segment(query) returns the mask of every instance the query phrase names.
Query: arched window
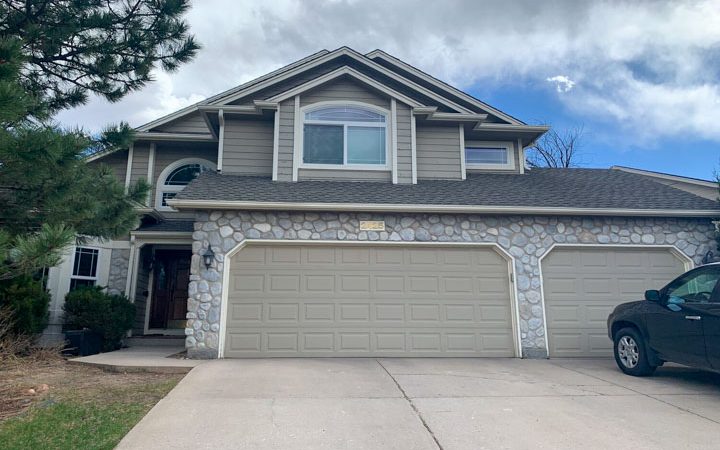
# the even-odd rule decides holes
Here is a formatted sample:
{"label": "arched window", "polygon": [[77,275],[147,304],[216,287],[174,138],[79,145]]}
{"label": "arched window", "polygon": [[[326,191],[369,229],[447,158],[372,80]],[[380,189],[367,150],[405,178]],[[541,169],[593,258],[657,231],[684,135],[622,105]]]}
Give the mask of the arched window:
{"label": "arched window", "polygon": [[215,170],[216,165],[209,161],[200,159],[185,159],[174,162],[164,169],[158,178],[156,198],[156,208],[160,210],[172,210],[166,201],[174,197],[202,172],[210,170]]}
{"label": "arched window", "polygon": [[321,166],[366,166],[374,168],[387,166],[388,141],[387,124],[387,112],[379,108],[352,104],[334,104],[308,107],[304,112],[303,135],[303,155],[302,162],[305,167]]}

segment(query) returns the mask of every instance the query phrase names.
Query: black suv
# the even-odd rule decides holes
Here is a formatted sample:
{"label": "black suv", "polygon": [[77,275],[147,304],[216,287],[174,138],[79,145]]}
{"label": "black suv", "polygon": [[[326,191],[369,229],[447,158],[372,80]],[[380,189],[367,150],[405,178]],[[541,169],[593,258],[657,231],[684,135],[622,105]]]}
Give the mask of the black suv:
{"label": "black suv", "polygon": [[608,333],[614,344],[614,355],[618,366],[626,374],[637,376],[651,375],[657,367],[668,361],[700,368],[720,371],[720,282],[720,264],[710,264],[692,270],[682,275],[660,290],[649,290],[645,292],[645,300],[626,303],[617,306],[608,318]]}

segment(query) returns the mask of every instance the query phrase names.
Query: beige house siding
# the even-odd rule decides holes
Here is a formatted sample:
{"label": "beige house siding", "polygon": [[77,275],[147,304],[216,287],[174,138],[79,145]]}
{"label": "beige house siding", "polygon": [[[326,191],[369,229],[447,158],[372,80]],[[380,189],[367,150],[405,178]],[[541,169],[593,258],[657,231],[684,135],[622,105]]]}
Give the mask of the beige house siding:
{"label": "beige house siding", "polygon": [[392,180],[391,171],[357,170],[337,170],[315,169],[299,169],[298,180],[307,180],[352,181],[386,181],[388,182]]}
{"label": "beige house siding", "polygon": [[320,102],[327,101],[354,101],[368,104],[384,108],[389,110],[390,106],[390,100],[385,96],[380,95],[370,90],[366,87],[359,83],[343,77],[320,86],[307,92],[301,93],[301,107]]}
{"label": "beige house siding", "polygon": [[104,165],[110,168],[114,174],[121,183],[124,183],[126,175],[128,151],[126,150],[120,150],[88,163],[91,165]]}
{"label": "beige house siding", "polygon": [[205,121],[199,112],[193,113],[166,124],[153,128],[152,131],[180,133],[211,134]]}
{"label": "beige house siding", "polygon": [[412,184],[412,154],[411,131],[411,108],[403,103],[397,102],[397,121],[396,125],[397,129],[397,175],[398,183],[403,184]]}
{"label": "beige house siding", "polygon": [[273,146],[273,121],[243,120],[230,119],[225,122],[224,146],[223,151],[223,173],[230,174],[258,175],[271,176],[272,172]]}
{"label": "beige house siding", "polygon": [[279,131],[278,160],[277,181],[292,181],[293,165],[294,119],[295,113],[294,108],[295,102],[294,98],[282,101],[279,108],[280,110]]}
{"label": "beige house siding", "polygon": [[148,181],[149,152],[150,144],[146,143],[135,143],[133,149],[133,154],[131,168],[132,166],[130,180],[131,184],[137,183],[141,179]]}
{"label": "beige house siding", "polygon": [[[200,144],[190,145],[179,143],[175,144],[167,143],[162,144],[157,144],[156,150],[154,175],[151,184],[152,188],[151,197],[151,206],[156,207],[156,190],[158,178],[163,170],[169,165],[179,160],[187,158],[197,158],[204,159],[216,164],[217,162],[217,143]],[[184,212],[162,211],[162,215],[174,219],[194,218],[194,212]]]}
{"label": "beige house siding", "polygon": [[423,124],[418,123],[416,129],[417,151],[417,173],[418,179],[461,179],[461,163],[460,136],[458,126],[454,124],[450,126],[442,126]]}

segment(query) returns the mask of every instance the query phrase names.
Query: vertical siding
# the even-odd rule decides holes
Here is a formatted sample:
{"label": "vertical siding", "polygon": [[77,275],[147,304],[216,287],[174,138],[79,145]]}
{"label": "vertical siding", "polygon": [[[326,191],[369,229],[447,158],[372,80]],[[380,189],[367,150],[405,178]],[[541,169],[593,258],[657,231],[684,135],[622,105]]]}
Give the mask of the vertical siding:
{"label": "vertical siding", "polygon": [[273,121],[243,120],[226,120],[223,155],[223,173],[232,174],[261,175],[272,175],[273,144]]}
{"label": "vertical siding", "polygon": [[210,134],[210,132],[205,121],[198,111],[166,124],[153,128],[152,131],[185,133],[206,134]]}
{"label": "vertical siding", "polygon": [[390,106],[390,100],[386,96],[378,94],[357,82],[344,77],[329,82],[302,94],[301,95],[301,107],[315,103],[325,101],[337,101],[350,100],[370,104],[388,109]]}
{"label": "vertical siding", "polygon": [[411,131],[411,108],[401,102],[397,102],[397,144],[397,178],[399,184],[412,184],[412,164]]}
{"label": "vertical siding", "polygon": [[417,123],[416,131],[417,149],[417,173],[418,179],[461,179],[461,160],[459,131],[457,125],[445,126],[430,125]]}
{"label": "vertical siding", "polygon": [[292,181],[293,161],[294,118],[295,113],[294,110],[294,98],[291,98],[280,103],[280,108],[278,159],[278,181]]}

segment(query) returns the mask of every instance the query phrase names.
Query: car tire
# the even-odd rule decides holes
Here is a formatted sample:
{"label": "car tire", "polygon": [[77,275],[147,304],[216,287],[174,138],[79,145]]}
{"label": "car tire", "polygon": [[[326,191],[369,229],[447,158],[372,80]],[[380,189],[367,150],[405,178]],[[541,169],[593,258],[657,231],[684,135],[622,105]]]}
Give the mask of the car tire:
{"label": "car tire", "polygon": [[648,376],[654,373],[657,367],[649,362],[648,351],[643,338],[637,329],[628,327],[622,329],[615,333],[613,342],[614,344],[613,351],[616,362],[621,371],[632,376]]}

